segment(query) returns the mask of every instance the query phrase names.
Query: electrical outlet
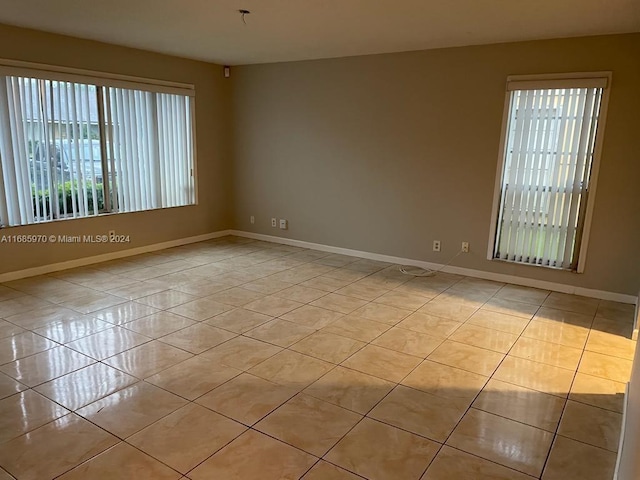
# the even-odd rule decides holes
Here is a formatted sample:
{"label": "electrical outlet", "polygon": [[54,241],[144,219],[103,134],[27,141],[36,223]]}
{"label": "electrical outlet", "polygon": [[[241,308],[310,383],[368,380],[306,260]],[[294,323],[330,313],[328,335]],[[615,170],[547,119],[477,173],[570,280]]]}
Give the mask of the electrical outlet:
{"label": "electrical outlet", "polygon": [[440,252],[441,250],[441,242],[438,240],[434,240],[433,243],[433,251],[436,252]]}
{"label": "electrical outlet", "polygon": [[469,242],[462,242],[462,244],[461,249],[463,253],[469,253]]}
{"label": "electrical outlet", "polygon": [[276,218],[272,218],[271,221],[271,226],[275,228],[276,226],[277,228],[277,220]]}
{"label": "electrical outlet", "polygon": [[279,224],[279,228],[285,230],[288,228],[288,221],[285,219],[280,219]]}
{"label": "electrical outlet", "polygon": [[250,222],[251,224],[255,224],[255,218],[252,214],[252,216],[250,216]]}

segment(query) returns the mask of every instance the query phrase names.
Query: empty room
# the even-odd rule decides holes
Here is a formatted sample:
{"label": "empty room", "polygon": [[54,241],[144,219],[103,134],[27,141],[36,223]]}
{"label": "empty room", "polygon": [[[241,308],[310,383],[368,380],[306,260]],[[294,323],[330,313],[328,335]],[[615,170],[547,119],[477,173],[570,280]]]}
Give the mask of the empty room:
{"label": "empty room", "polygon": [[82,2],[74,1],[0,0],[0,480],[300,480],[640,480],[640,355],[636,351],[640,279],[640,1],[542,0],[538,2],[269,0]]}

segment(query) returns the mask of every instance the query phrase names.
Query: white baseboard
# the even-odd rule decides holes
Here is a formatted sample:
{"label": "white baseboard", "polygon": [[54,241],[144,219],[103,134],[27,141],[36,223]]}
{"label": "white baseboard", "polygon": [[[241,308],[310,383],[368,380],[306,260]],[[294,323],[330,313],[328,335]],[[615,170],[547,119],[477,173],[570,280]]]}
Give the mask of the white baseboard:
{"label": "white baseboard", "polygon": [[[353,256],[396,264],[415,266],[430,269],[440,269],[443,265],[424,261],[362,251],[286,238],[236,230],[224,230],[216,232],[159,243],[83,258],[0,274],[0,283],[98,263],[208,240],[230,235],[328,252]],[[635,296],[562,284],[515,276],[453,266],[442,267],[443,272],[508,283],[614,301],[625,303],[636,304],[638,298]]]}
{"label": "white baseboard", "polygon": [[93,264],[137,255],[165,249],[204,241],[232,234],[228,230],[179,239],[113,252],[56,263],[0,274],[0,283],[54,272]]}
{"label": "white baseboard", "polygon": [[[510,275],[452,266],[447,266],[441,269],[444,272],[484,279],[560,292],[625,303],[636,304],[638,299],[636,296],[586,288]],[[415,266],[428,269],[440,269],[443,265],[424,261],[374,253],[326,245],[280,237],[230,229],[229,234],[247,238],[307,248],[333,253],[354,256],[396,264]]]}

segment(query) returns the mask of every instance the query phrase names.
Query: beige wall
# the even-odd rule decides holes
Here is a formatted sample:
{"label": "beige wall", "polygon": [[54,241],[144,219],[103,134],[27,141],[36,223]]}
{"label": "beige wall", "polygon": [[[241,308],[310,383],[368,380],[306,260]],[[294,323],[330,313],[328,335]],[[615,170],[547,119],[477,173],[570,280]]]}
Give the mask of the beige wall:
{"label": "beige wall", "polygon": [[0,58],[28,61],[195,84],[196,90],[197,163],[199,204],[194,206],[116,215],[2,229],[0,235],[37,234],[63,234],[67,235],[102,234],[110,230],[130,235],[131,243],[122,245],[109,244],[105,245],[78,244],[58,245],[16,245],[0,244],[0,273],[7,272],[94,255],[202,234],[229,228],[232,222],[230,171],[231,161],[230,123],[228,117],[230,110],[230,82],[223,78],[221,66],[193,61],[68,37],[0,25]]}
{"label": "beige wall", "polygon": [[[470,241],[471,253],[455,260],[454,265],[633,295],[637,294],[640,278],[640,190],[640,34],[479,46],[304,62],[245,66],[233,70],[235,219],[237,229],[445,264],[459,249],[461,241]],[[584,275],[486,260],[506,78],[510,74],[594,71],[613,70],[613,81],[588,258]],[[287,218],[291,228],[285,232],[270,227],[270,217]],[[431,244],[434,239],[442,240],[442,253],[432,253]],[[249,224],[250,214],[256,216],[256,225]]]}

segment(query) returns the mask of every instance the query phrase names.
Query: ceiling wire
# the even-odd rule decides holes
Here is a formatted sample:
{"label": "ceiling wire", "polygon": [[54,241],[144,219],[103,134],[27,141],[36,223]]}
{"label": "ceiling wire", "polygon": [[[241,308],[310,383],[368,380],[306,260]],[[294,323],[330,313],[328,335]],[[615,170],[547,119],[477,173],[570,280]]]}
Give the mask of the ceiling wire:
{"label": "ceiling wire", "polygon": [[249,10],[243,9],[238,10],[238,11],[241,15],[242,22],[246,25],[247,24],[246,21],[245,16],[251,13]]}

